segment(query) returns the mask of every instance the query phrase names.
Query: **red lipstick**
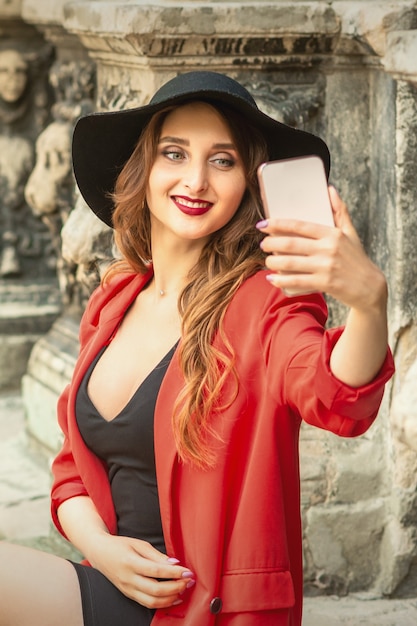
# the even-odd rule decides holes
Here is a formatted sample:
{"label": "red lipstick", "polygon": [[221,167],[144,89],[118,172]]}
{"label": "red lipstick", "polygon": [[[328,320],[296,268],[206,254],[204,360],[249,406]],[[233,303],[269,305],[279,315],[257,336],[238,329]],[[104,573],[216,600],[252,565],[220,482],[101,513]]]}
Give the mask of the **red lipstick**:
{"label": "red lipstick", "polygon": [[213,205],[213,203],[204,200],[198,199],[194,199],[184,196],[172,196],[172,200],[179,210],[185,214],[193,216],[197,216],[202,215],[209,211]]}

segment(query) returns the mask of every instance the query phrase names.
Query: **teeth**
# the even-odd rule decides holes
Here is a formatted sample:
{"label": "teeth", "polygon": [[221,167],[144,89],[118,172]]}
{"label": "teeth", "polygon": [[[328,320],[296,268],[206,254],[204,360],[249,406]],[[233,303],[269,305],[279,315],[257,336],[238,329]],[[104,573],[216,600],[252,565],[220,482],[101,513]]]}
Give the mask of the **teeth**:
{"label": "teeth", "polygon": [[207,202],[194,202],[180,198],[176,197],[175,200],[179,203],[189,208],[205,208],[211,205]]}

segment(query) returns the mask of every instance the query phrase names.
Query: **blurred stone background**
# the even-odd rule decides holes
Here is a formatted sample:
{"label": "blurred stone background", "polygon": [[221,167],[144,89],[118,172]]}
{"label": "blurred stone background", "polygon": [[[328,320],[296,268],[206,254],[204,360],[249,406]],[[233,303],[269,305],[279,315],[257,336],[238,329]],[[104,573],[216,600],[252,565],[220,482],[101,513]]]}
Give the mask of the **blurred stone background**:
{"label": "blurred stone background", "polygon": [[[264,111],[285,122],[319,134],[328,142],[332,155],[331,181],[347,202],[366,249],[388,276],[390,341],[396,360],[397,374],[387,390],[377,423],[362,437],[351,441],[305,426],[301,435],[302,510],[304,523],[305,593],[309,596],[360,593],[397,598],[414,598],[417,594],[417,296],[415,241],[417,237],[417,2],[405,1],[276,1],[130,0],[0,0],[0,446],[0,481],[11,489],[0,501],[0,534],[67,554],[67,547],[55,535],[46,516],[37,530],[28,512],[21,515],[23,528],[13,533],[9,521],[10,506],[19,506],[19,488],[28,489],[32,507],[48,511],[49,463],[61,443],[55,415],[56,399],[69,380],[78,349],[78,324],[85,302],[113,254],[111,232],[86,207],[76,192],[71,167],[70,144],[72,129],[78,117],[92,110],[117,109],[145,104],[160,85],[179,72],[203,68],[224,72],[246,85]],[[345,311],[329,300],[331,324],[341,323]],[[10,479],[18,465],[28,478],[27,486]],[[31,482],[39,469],[42,478]]]}

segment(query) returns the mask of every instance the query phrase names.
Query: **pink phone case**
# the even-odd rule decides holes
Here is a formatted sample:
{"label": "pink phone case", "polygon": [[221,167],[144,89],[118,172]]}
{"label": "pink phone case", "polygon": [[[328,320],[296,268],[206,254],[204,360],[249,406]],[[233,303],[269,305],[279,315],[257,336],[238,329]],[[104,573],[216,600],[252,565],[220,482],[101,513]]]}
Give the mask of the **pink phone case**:
{"label": "pink phone case", "polygon": [[288,219],[294,219],[314,222],[328,226],[335,226],[328,192],[328,188],[324,166],[320,158],[316,156],[308,156],[297,158],[267,162],[260,165],[258,169],[258,175],[262,199],[267,217],[274,217]]}

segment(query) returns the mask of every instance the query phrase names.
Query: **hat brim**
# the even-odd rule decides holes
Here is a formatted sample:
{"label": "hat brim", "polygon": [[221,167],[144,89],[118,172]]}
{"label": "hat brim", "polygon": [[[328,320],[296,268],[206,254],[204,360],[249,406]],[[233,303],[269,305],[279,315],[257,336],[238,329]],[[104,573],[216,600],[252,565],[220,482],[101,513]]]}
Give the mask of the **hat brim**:
{"label": "hat brim", "polygon": [[98,217],[108,225],[112,226],[113,203],[110,197],[117,178],[122,168],[131,155],[142,131],[155,113],[169,105],[191,100],[204,100],[214,104],[222,102],[239,111],[265,136],[268,145],[269,161],[311,155],[318,155],[322,160],[328,178],[330,169],[330,155],[326,144],[322,139],[310,133],[285,125],[273,119],[243,99],[231,94],[199,89],[201,90],[170,98],[169,102],[165,101],[125,110],[91,114],[79,119],[74,129],[72,151],[73,168],[76,181],[84,200]]}

